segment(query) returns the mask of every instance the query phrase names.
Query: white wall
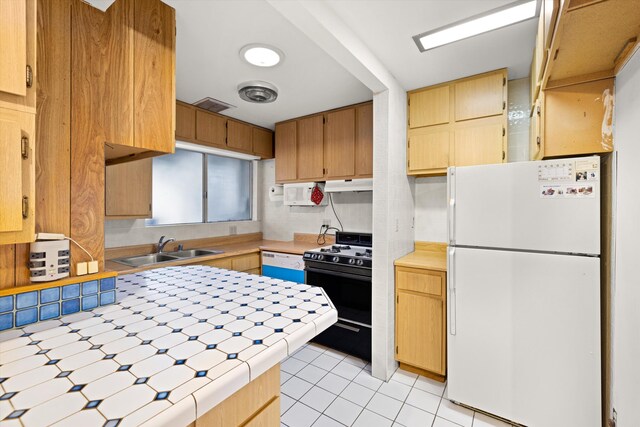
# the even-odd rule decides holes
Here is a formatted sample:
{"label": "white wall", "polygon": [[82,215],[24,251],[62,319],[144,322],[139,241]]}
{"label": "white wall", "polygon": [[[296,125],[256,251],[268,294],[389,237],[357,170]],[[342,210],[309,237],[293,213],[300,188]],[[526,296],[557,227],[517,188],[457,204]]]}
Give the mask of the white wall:
{"label": "white wall", "polygon": [[[294,232],[311,233],[318,233],[324,219],[330,220],[330,225],[339,228],[339,224],[330,205],[307,207],[284,206],[282,202],[273,202],[268,199],[268,188],[275,184],[275,160],[267,160],[259,162],[259,178],[258,187],[261,209],[262,231],[265,239],[282,240],[292,240]],[[341,221],[345,231],[372,232],[372,192],[347,192],[332,194],[336,212]]]}
{"label": "white wall", "polygon": [[[416,178],[414,195],[415,207],[415,241],[446,242],[447,222],[447,200],[446,177]],[[529,78],[510,80],[508,84],[508,162],[529,161],[529,143],[530,105]]]}
{"label": "white wall", "polygon": [[617,413],[618,427],[640,426],[640,276],[638,265],[640,254],[638,247],[640,240],[640,179],[638,173],[638,164],[640,164],[640,52],[636,52],[632,59],[617,76],[615,87],[616,95],[614,137],[615,148],[618,154],[617,195],[615,243],[616,258],[615,273],[613,288],[613,372],[612,379],[613,393],[612,404]]}

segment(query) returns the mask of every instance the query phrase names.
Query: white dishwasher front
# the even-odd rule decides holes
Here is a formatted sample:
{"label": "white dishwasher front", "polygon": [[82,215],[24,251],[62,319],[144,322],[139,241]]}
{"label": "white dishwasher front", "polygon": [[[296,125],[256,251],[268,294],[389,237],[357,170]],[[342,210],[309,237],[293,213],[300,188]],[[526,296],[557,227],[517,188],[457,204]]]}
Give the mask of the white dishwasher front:
{"label": "white dishwasher front", "polygon": [[304,284],[305,280],[304,263],[302,255],[291,254],[266,251],[262,251],[262,275],[270,277]]}

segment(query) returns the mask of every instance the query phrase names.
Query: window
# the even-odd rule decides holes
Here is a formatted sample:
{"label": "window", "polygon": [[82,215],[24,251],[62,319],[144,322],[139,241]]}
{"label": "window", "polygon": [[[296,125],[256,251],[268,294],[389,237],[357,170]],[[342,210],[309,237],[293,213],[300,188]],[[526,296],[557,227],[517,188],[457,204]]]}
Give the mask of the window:
{"label": "window", "polygon": [[251,161],[180,149],[176,149],[175,154],[153,158],[153,183],[152,188],[153,218],[146,220],[146,225],[164,225],[247,220],[252,220],[252,184],[253,166]]}

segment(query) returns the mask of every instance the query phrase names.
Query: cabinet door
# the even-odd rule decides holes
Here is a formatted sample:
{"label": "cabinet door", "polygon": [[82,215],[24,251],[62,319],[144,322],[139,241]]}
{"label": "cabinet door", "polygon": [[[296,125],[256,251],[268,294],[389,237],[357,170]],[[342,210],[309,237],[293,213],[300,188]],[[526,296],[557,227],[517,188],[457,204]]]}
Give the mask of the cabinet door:
{"label": "cabinet door", "polygon": [[455,120],[459,121],[485,117],[496,115],[501,115],[506,107],[506,72],[501,70],[493,73],[463,80],[454,84],[455,100]]}
{"label": "cabinet door", "polygon": [[355,176],[355,109],[348,109],[326,114],[326,120],[324,132],[325,136],[325,147],[324,151],[325,169],[325,176],[327,179],[348,178]]}
{"label": "cabinet door", "polygon": [[195,140],[196,136],[196,111],[194,107],[180,103],[176,103],[176,138],[178,139]]}
{"label": "cabinet door", "polygon": [[504,120],[502,116],[497,116],[467,121],[463,123],[456,123],[454,133],[454,166],[462,166],[499,163],[506,161],[505,136]]}
{"label": "cabinet door", "polygon": [[196,139],[199,143],[220,148],[221,147],[226,147],[226,119],[216,115],[198,110],[196,112]]}
{"label": "cabinet door", "polygon": [[260,156],[263,159],[268,159],[273,158],[273,133],[267,130],[254,127],[252,129],[252,142],[253,154]]}
{"label": "cabinet door", "polygon": [[252,153],[252,128],[250,125],[229,119],[227,122],[227,146],[236,150],[248,153]]}
{"label": "cabinet door", "polygon": [[443,375],[445,373],[444,366],[445,362],[444,351],[444,301],[438,297],[433,297],[423,294],[405,292],[399,291],[397,295],[396,306],[396,332],[397,360],[410,365]]}
{"label": "cabinet door", "polygon": [[135,0],[134,5],[134,77],[134,131],[136,147],[167,153],[173,153],[175,149],[175,44],[176,30],[174,9],[158,0]]}
{"label": "cabinet door", "polygon": [[409,94],[409,128],[415,128],[429,126],[447,123],[450,121],[450,86],[446,85]]}
{"label": "cabinet door", "polygon": [[296,180],[297,176],[297,121],[283,123],[275,125],[275,168],[276,182],[282,182]]}
{"label": "cabinet door", "polygon": [[[36,102],[36,85],[35,81],[36,73],[36,0],[1,0],[0,6],[0,106],[11,108],[16,106],[22,111],[35,112]],[[26,73],[28,68],[31,73]]]}
{"label": "cabinet door", "polygon": [[0,178],[0,244],[26,243],[34,240],[35,226],[35,196],[34,192],[35,188],[35,115],[8,109],[0,108],[0,170],[3,174]]}
{"label": "cabinet door", "polygon": [[311,117],[297,120],[297,174],[299,180],[321,180],[324,176],[324,168],[323,157],[324,153],[323,142],[323,116],[319,115]]}
{"label": "cabinet door", "polygon": [[373,176],[373,104],[367,104],[356,108],[356,136],[355,159],[355,175],[358,177],[369,177]]}
{"label": "cabinet door", "polygon": [[450,141],[451,137],[450,125],[446,124],[444,125],[427,127],[416,129],[410,129],[408,133],[408,173],[415,172],[433,171],[434,173],[441,172],[445,172],[450,163],[449,162]]}
{"label": "cabinet door", "polygon": [[105,214],[109,219],[142,218],[152,218],[152,158],[141,160],[107,166],[105,178]]}

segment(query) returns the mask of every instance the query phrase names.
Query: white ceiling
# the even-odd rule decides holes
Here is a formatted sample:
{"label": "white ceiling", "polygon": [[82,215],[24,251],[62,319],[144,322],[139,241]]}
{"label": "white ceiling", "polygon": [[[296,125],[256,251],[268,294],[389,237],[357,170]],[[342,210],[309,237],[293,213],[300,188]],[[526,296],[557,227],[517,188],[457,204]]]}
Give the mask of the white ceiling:
{"label": "white ceiling", "polygon": [[418,88],[505,67],[509,68],[509,79],[528,77],[537,26],[537,19],[533,19],[428,51],[420,53],[412,36],[441,27],[512,2],[514,0],[375,0],[371,1],[353,0],[327,0],[327,2],[342,19],[364,42],[406,90]]}
{"label": "white ceiling", "polygon": [[[236,106],[222,114],[270,128],[278,121],[372,99],[372,92],[264,0],[163,0],[176,9],[177,25],[177,54],[176,90],[178,99],[190,103],[208,96]],[[336,13],[363,41],[404,87],[408,90],[508,66],[510,79],[526,77],[528,73],[537,24],[535,19],[420,54],[412,36],[506,4],[514,0],[324,0]],[[277,46],[285,55],[284,62],[273,68],[260,68],[249,65],[240,59],[239,52],[244,45],[258,42]],[[279,88],[279,97],[274,103],[261,105],[244,102],[237,94],[237,84],[250,80],[266,80]],[[88,0],[103,11],[114,0]]]}

